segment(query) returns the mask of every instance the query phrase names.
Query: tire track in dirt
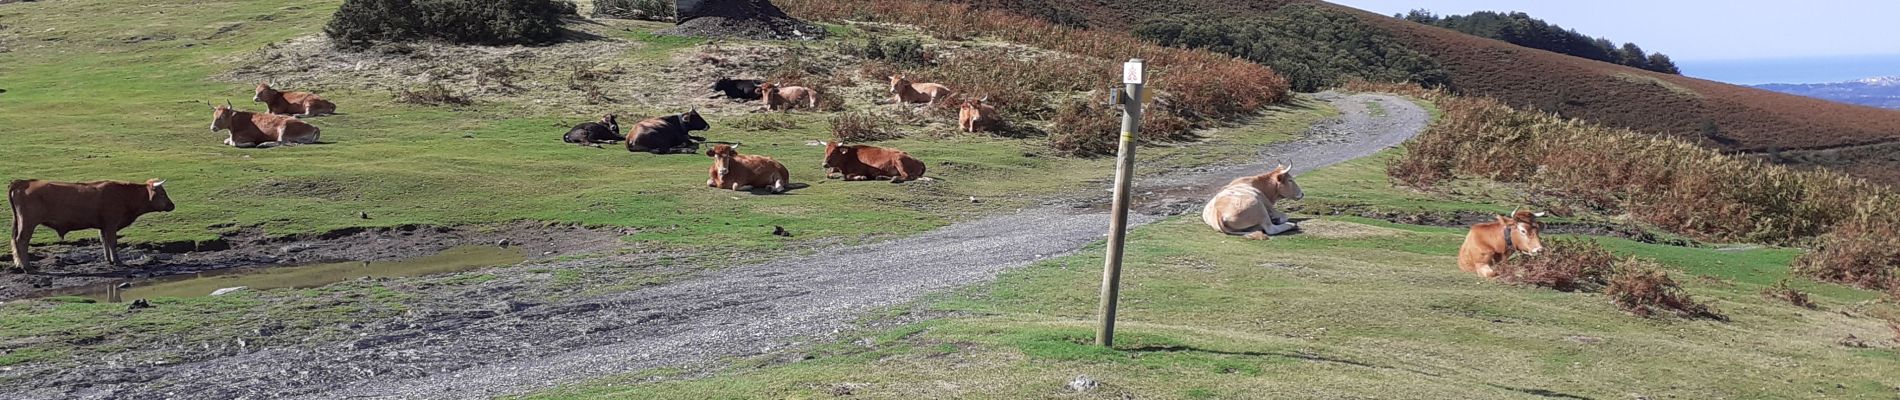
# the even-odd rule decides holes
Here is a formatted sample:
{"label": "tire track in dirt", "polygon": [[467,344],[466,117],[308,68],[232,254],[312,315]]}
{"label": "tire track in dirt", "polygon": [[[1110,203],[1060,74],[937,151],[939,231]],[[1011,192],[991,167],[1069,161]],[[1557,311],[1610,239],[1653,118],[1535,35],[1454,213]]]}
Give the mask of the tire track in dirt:
{"label": "tire track in dirt", "polygon": [[[1047,258],[1070,254],[1103,238],[1109,215],[1092,206],[1106,202],[1106,192],[1015,213],[966,222],[888,242],[835,249],[815,255],[701,272],[671,284],[542,306],[503,298],[477,309],[430,312],[406,322],[398,329],[382,329],[351,343],[269,349],[192,363],[123,369],[99,369],[102,375],[65,374],[48,382],[9,382],[23,398],[476,398],[517,393],[660,367],[696,365],[724,357],[756,355],[828,340],[869,312],[914,301],[927,294],[990,281],[999,273]],[[1193,204],[1239,174],[1262,172],[1269,162],[1289,163],[1305,171],[1369,155],[1403,142],[1424,129],[1430,117],[1417,104],[1389,95],[1326,93],[1318,97],[1342,111],[1340,119],[1314,127],[1303,139],[1264,148],[1258,163],[1222,166],[1145,178],[1137,182],[1138,203],[1172,204],[1131,215],[1131,225],[1148,224]],[[1375,116],[1367,103],[1378,103],[1384,114]]]}

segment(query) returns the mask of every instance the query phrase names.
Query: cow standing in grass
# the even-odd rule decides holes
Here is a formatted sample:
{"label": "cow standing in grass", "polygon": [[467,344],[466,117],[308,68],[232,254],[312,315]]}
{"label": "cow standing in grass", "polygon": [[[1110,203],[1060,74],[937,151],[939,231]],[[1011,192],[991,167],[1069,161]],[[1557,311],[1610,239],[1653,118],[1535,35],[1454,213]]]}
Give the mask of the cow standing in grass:
{"label": "cow standing in grass", "polygon": [[755,188],[768,188],[773,193],[783,193],[789,188],[789,170],[779,162],[769,157],[754,155],[739,155],[736,150],[740,145],[718,144],[705,153],[715,161],[709,169],[709,179],[706,186],[737,191],[749,191]]}
{"label": "cow standing in grass", "polygon": [[809,109],[816,109],[818,105],[819,94],[813,89],[797,86],[786,86],[782,87],[769,83],[759,85],[758,89],[764,100],[767,111],[789,110],[803,106]]}
{"label": "cow standing in grass", "polygon": [[625,145],[630,152],[649,152],[655,154],[685,154],[697,152],[699,145],[707,140],[703,137],[693,136],[689,132],[711,129],[709,125],[695,109],[685,113],[643,120],[635,126]]}
{"label": "cow standing in grass", "polygon": [[336,105],[315,94],[307,92],[283,92],[275,90],[267,83],[259,83],[255,89],[254,102],[265,103],[270,113],[280,115],[286,115],[300,117],[308,117],[335,114]]}
{"label": "cow standing in grass", "polygon": [[122,263],[116,249],[119,230],[129,226],[145,213],[173,211],[175,207],[165,191],[163,180],[153,179],[143,184],[112,181],[69,183],[32,180],[18,180],[10,183],[7,194],[11,207],[13,220],[11,249],[15,265],[24,271],[30,271],[30,257],[28,250],[34,231],[40,226],[51,227],[63,242],[69,232],[87,229],[99,229],[106,262],[115,265]]}
{"label": "cow standing in grass", "polygon": [[1285,199],[1303,199],[1303,191],[1290,173],[1290,166],[1282,165],[1265,174],[1239,178],[1230,182],[1207,203],[1203,211],[1203,221],[1219,232],[1232,235],[1243,235],[1248,239],[1267,240],[1270,236],[1297,229],[1297,225],[1290,222],[1288,216],[1277,209],[1276,202]]}
{"label": "cow standing in grass", "polygon": [[613,114],[608,114],[601,117],[600,121],[583,123],[575,126],[563,137],[563,142],[587,146],[599,147],[598,144],[613,143],[626,140],[626,137],[620,134],[620,128],[617,123],[617,116]]}
{"label": "cow standing in grass", "polygon": [[1497,216],[1495,221],[1473,225],[1459,251],[1458,262],[1461,270],[1477,274],[1487,279],[1494,278],[1499,274],[1495,267],[1515,252],[1523,252],[1530,255],[1537,255],[1543,251],[1540,235],[1542,224],[1536,220],[1546,214],[1517,210],[1509,216]]}
{"label": "cow standing in grass", "polygon": [[973,133],[981,131],[995,131],[1000,123],[997,114],[997,110],[992,106],[986,103],[988,98],[987,96],[981,99],[967,100],[961,105],[959,113],[959,124],[961,131]]}
{"label": "cow standing in grass", "polygon": [[950,98],[954,95],[953,91],[944,85],[933,83],[914,83],[903,76],[889,76],[890,82],[890,92],[898,104],[917,104],[936,105],[940,102]]}
{"label": "cow standing in grass", "polygon": [[228,131],[229,135],[222,143],[239,148],[268,148],[283,145],[308,144],[317,143],[320,138],[320,129],[296,118],[276,115],[247,112],[237,110],[227,101],[227,106],[211,106],[214,111],[214,119],[210,126],[211,132]]}
{"label": "cow standing in grass", "polygon": [[827,142],[822,167],[827,170],[828,178],[840,178],[848,181],[871,180],[889,178],[894,184],[923,178],[925,173],[925,164],[904,151],[867,145],[843,145],[838,142]]}

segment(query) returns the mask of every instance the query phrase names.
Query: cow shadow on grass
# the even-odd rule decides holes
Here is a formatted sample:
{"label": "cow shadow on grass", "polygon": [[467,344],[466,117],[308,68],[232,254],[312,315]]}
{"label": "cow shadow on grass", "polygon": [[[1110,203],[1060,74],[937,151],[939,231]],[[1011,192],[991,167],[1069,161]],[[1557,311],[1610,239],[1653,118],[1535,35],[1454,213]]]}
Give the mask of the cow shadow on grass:
{"label": "cow shadow on grass", "polygon": [[799,190],[811,187],[811,184],[801,183],[788,183],[785,191],[777,193],[773,193],[770,187],[756,187],[743,191],[734,191],[740,193],[748,193],[754,195],[761,196],[790,195]]}

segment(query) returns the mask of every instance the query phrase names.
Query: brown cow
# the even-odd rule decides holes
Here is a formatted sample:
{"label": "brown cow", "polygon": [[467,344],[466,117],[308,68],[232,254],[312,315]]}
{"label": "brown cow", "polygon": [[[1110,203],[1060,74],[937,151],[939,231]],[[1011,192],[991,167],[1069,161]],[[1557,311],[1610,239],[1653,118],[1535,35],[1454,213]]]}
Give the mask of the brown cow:
{"label": "brown cow", "polygon": [[988,98],[987,96],[981,99],[967,100],[962,104],[959,114],[959,126],[963,132],[994,131],[1000,122],[996,108],[986,103]]}
{"label": "brown cow", "polygon": [[827,142],[825,155],[822,167],[826,169],[828,174],[827,178],[840,178],[849,181],[890,178],[893,184],[923,178],[926,170],[925,164],[901,150],[865,145],[843,145],[838,142]]}
{"label": "brown cow", "polygon": [[1495,221],[1473,225],[1459,251],[1458,262],[1461,270],[1474,273],[1486,278],[1495,278],[1499,273],[1494,267],[1514,252],[1523,252],[1535,256],[1543,251],[1540,235],[1542,224],[1535,220],[1546,213],[1517,210],[1509,217],[1497,216]]}
{"label": "brown cow", "polygon": [[13,221],[11,247],[15,264],[23,270],[30,270],[28,250],[34,230],[43,225],[53,229],[63,241],[70,231],[99,228],[106,261],[114,265],[121,264],[116,248],[119,231],[135,222],[142,215],[153,212],[169,212],[174,210],[174,205],[165,192],[163,180],[153,179],[143,184],[112,181],[80,183],[68,183],[33,180],[18,180],[10,183],[7,195],[11,204]]}
{"label": "brown cow", "polygon": [[301,117],[308,117],[334,114],[337,106],[315,94],[307,92],[281,92],[274,89],[267,83],[260,82],[255,89],[254,102],[261,102],[266,104],[270,113],[280,115],[287,115]]}
{"label": "brown cow", "polygon": [[706,152],[707,156],[711,157],[715,160],[709,170],[710,177],[706,184],[710,187],[740,191],[749,191],[755,188],[764,187],[769,188],[772,193],[784,193],[789,187],[789,170],[779,162],[769,157],[754,155],[739,155],[736,150],[739,145],[718,144]]}
{"label": "brown cow", "polygon": [[889,76],[891,85],[889,91],[894,97],[898,104],[920,104],[936,105],[940,101],[951,98],[954,92],[944,85],[933,83],[914,83],[903,76]]}
{"label": "brown cow", "polygon": [[1272,235],[1296,229],[1297,225],[1290,222],[1288,216],[1277,209],[1276,202],[1285,199],[1303,199],[1303,190],[1290,173],[1290,166],[1281,165],[1265,174],[1243,177],[1231,181],[1204,206],[1202,221],[1218,231],[1232,235],[1241,235],[1254,240],[1267,240]]}
{"label": "brown cow", "polygon": [[797,109],[801,104],[810,109],[816,109],[819,96],[815,90],[809,88],[797,86],[787,86],[781,87],[771,83],[760,84],[758,90],[762,94],[767,110],[773,111]]}
{"label": "brown cow", "polygon": [[304,121],[291,117],[240,111],[231,106],[227,100],[227,106],[212,106],[214,113],[214,119],[210,127],[212,132],[229,131],[229,135],[222,143],[239,148],[267,148],[282,145],[289,145],[317,143],[320,137],[320,129]]}

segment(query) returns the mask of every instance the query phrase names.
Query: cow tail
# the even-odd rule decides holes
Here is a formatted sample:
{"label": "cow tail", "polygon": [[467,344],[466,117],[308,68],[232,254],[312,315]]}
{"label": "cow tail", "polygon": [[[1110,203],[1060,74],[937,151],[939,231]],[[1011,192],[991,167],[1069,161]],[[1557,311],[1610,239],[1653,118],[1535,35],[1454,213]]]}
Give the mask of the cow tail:
{"label": "cow tail", "polygon": [[14,180],[8,185],[7,198],[14,224],[19,224],[21,215],[19,211],[22,206],[21,202],[30,183],[26,180]]}

